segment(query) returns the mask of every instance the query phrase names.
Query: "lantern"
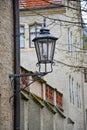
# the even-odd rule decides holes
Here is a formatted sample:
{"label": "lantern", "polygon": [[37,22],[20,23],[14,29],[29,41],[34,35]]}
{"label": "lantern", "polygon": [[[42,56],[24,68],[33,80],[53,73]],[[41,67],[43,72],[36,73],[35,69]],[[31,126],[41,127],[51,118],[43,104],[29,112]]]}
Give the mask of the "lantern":
{"label": "lantern", "polygon": [[[56,42],[57,38],[51,35],[49,31],[50,30],[46,28],[45,24],[43,25],[45,26],[40,29],[40,34],[36,37],[33,39],[33,41],[35,45],[36,52],[38,60],[38,64],[40,67],[41,64],[45,65],[45,71],[47,71],[47,67],[46,69],[47,64],[51,64],[51,68],[52,67],[54,55],[55,47]],[[52,69],[51,70],[52,72]]]}

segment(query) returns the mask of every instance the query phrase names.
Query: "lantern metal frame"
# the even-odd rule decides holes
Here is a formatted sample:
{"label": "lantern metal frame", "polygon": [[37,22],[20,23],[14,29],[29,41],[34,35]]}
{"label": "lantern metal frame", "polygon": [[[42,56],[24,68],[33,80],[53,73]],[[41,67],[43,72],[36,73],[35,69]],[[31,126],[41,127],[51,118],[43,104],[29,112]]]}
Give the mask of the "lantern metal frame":
{"label": "lantern metal frame", "polygon": [[[50,72],[54,71],[53,70],[52,65],[53,67],[54,63],[53,60],[55,47],[56,41],[58,38],[55,37],[51,34],[50,33],[49,29],[47,29],[46,24],[46,18],[44,18],[44,25],[40,30],[40,34],[33,39],[32,41],[34,42],[37,56],[38,61],[36,65],[39,66],[39,72],[41,72],[41,65],[44,65],[44,71],[45,73]],[[47,65],[50,64],[50,71],[47,70]]]}

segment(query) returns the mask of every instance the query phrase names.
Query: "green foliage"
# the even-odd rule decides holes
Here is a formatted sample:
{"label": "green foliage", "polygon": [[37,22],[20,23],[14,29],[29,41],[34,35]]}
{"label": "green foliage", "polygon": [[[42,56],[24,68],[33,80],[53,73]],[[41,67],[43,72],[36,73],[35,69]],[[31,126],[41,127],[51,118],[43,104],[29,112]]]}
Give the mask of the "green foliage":
{"label": "green foliage", "polygon": [[82,39],[85,41],[83,42],[87,42],[87,37],[83,36]]}
{"label": "green foliage", "polygon": [[84,45],[84,49],[87,49],[87,37],[84,36],[82,37]]}
{"label": "green foliage", "polygon": [[87,49],[87,43],[85,44],[84,45],[84,49]]}

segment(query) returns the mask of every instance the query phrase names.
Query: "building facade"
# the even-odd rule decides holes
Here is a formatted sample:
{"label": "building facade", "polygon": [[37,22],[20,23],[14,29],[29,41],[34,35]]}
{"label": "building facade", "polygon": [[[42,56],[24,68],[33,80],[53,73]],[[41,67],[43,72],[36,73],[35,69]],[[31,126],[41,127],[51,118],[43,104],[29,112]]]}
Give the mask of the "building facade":
{"label": "building facade", "polygon": [[[56,129],[64,130],[66,118],[64,114],[63,105],[63,94],[58,91],[48,84],[47,84],[45,80],[44,80],[39,77],[36,77],[39,79],[34,82],[33,81],[34,81],[34,77],[31,76],[31,78],[27,77],[26,76],[26,80],[23,76],[20,80],[22,90],[21,93],[21,130],[25,130],[29,129],[34,130],[54,130],[52,129],[58,130]],[[23,74],[27,73],[26,74],[32,73],[25,69],[26,68],[21,67],[21,73]],[[70,123],[72,122],[68,123],[74,125],[74,123]],[[31,84],[32,82],[34,83],[32,84]],[[70,127],[71,129],[73,128],[71,127]]]}
{"label": "building facade", "polygon": [[[84,113],[85,121],[86,127],[85,125],[86,129],[87,130],[87,100],[86,102],[87,95],[86,97],[87,89],[87,70],[85,67],[84,72]],[[87,55],[86,51],[87,53],[87,28],[84,24],[83,26],[83,41],[84,55],[84,62],[85,60],[84,65],[86,67],[87,59],[86,60]],[[83,22],[84,22],[84,21],[83,20]]]}
{"label": "building facade", "polygon": [[84,80],[82,70],[83,72],[82,64],[83,66],[83,54],[81,50],[83,46],[82,40],[81,38],[82,34],[81,23],[81,19],[80,4],[79,0],[77,1],[70,0],[70,1],[61,0],[55,1],[47,1],[43,0],[43,2],[41,1],[33,1],[33,5],[32,2],[28,0],[27,2],[25,1],[20,0],[20,37],[21,57],[21,65],[27,69],[31,71],[37,71],[37,66],[36,68],[35,63],[37,63],[37,58],[35,52],[34,44],[31,40],[39,33],[39,29],[43,26],[43,16],[46,17],[46,24],[50,31],[53,35],[59,38],[56,44],[56,48],[54,60],[57,64],[52,68],[54,69],[52,73],[47,75],[48,76],[44,77],[48,84],[52,86],[53,88],[57,88],[62,94],[63,92],[63,102],[64,114],[66,115],[67,119],[64,129],[70,130],[72,126],[72,130],[85,130],[85,123],[84,112],[85,114],[84,107]]}

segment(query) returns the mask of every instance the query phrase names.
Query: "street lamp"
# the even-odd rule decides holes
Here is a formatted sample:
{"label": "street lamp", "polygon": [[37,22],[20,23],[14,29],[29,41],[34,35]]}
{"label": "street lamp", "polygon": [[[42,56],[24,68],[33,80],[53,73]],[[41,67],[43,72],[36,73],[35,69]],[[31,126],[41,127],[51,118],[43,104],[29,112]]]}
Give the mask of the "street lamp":
{"label": "street lamp", "polygon": [[[35,46],[35,48],[37,56],[38,61],[37,65],[39,65],[39,72],[35,74],[11,74],[9,75],[10,79],[12,77],[17,77],[32,76],[37,76],[35,75],[39,76],[43,76],[53,71],[53,70],[52,66],[54,62],[53,61],[54,54],[56,41],[58,38],[54,37],[51,33],[50,35],[49,29],[47,29],[46,24],[46,20],[44,17],[44,25],[40,30],[40,34],[33,39],[32,41],[34,42]],[[47,71],[47,64],[50,64],[51,68],[50,67],[50,71]],[[44,70],[42,73],[41,69],[41,65],[44,65]]]}
{"label": "street lamp", "polygon": [[44,71],[45,73],[49,73],[47,71],[47,64],[50,64],[51,66],[51,68],[49,72],[52,72],[53,69],[52,68],[53,62],[54,64],[53,60],[55,47],[56,41],[58,38],[57,38],[50,34],[49,29],[47,29],[46,25],[46,21],[44,17],[44,25],[40,30],[40,34],[33,39],[33,41],[35,45],[36,52],[38,60],[38,63],[37,63],[39,66],[39,71],[41,71],[41,65],[43,64],[45,68]]}

